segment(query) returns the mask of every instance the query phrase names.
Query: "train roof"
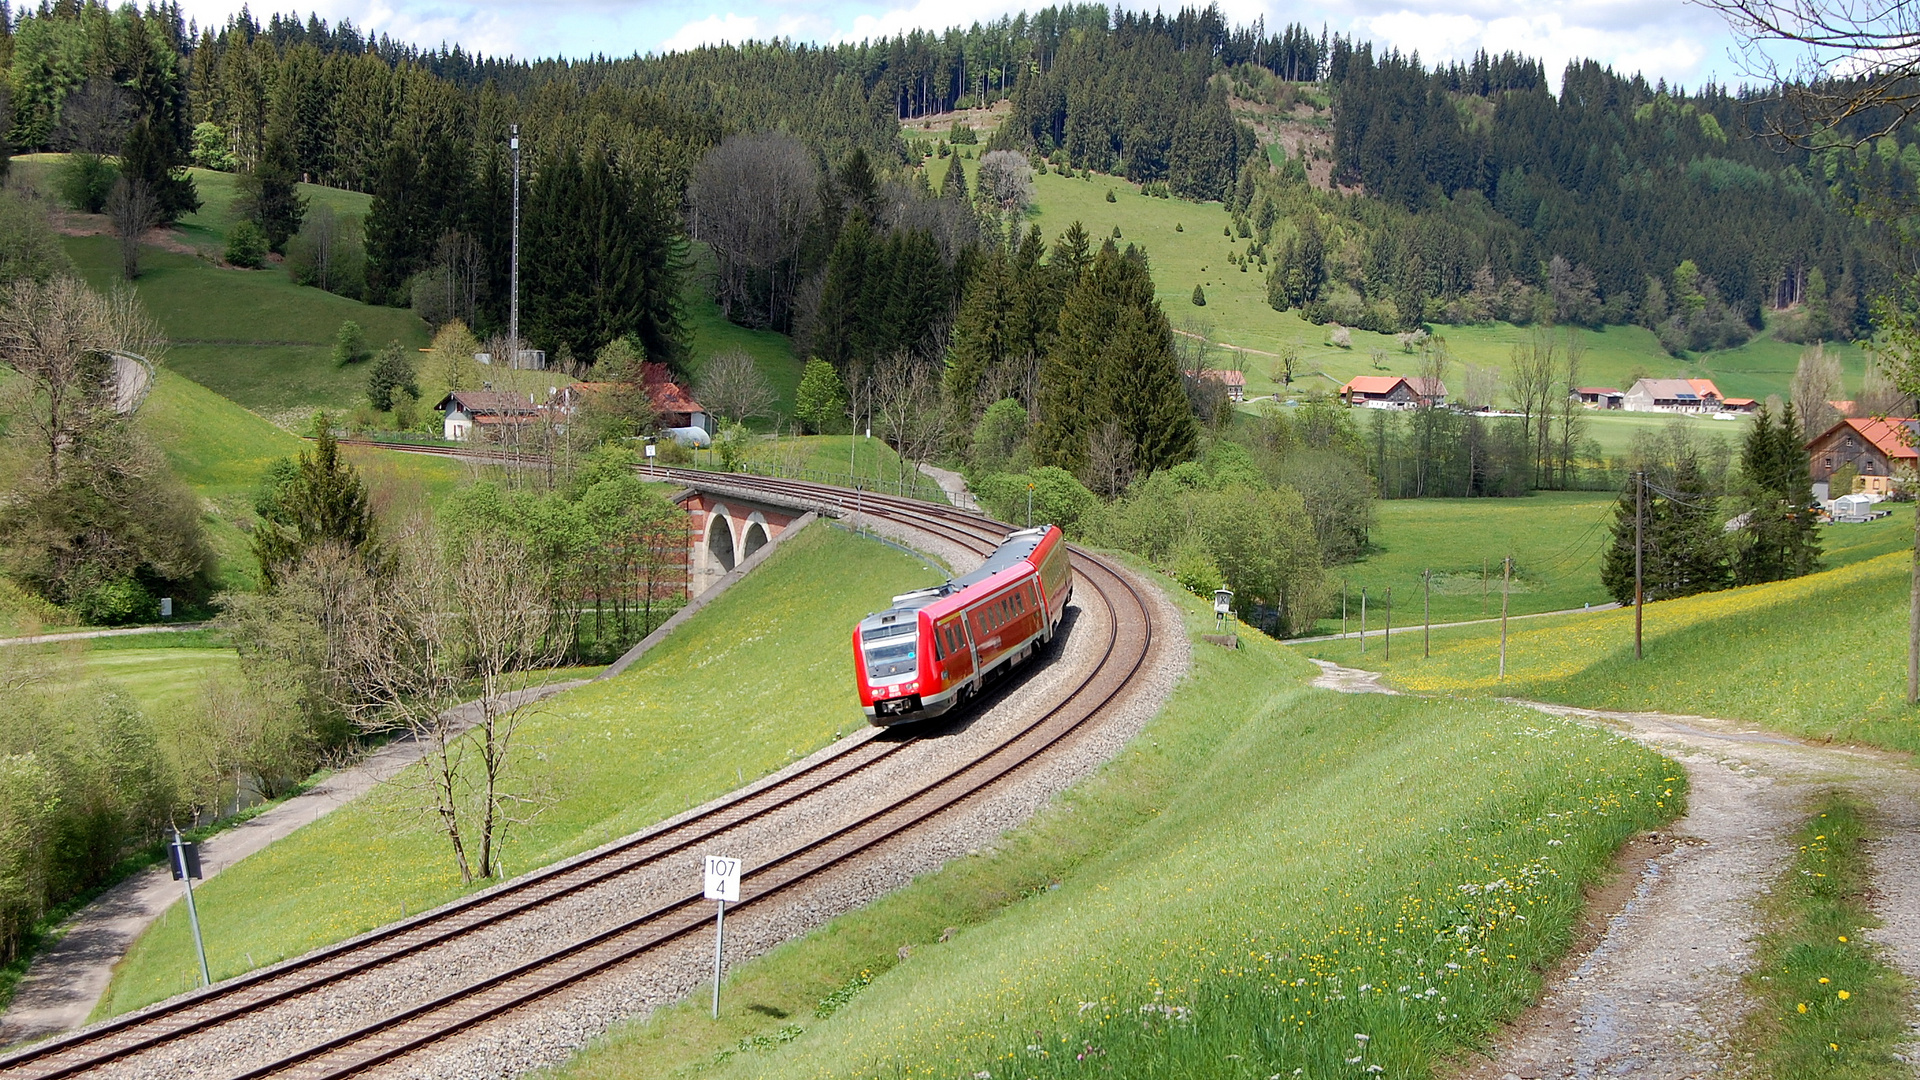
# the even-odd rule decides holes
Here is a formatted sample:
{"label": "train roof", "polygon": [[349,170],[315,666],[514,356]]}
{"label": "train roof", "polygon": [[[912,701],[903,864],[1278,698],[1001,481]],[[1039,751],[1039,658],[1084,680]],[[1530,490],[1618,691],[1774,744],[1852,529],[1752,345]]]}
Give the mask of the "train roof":
{"label": "train roof", "polygon": [[1030,557],[1047,535],[1047,527],[1040,527],[1011,533],[1002,544],[996,548],[976,570],[952,581],[956,591],[982,582]]}
{"label": "train roof", "polygon": [[933,587],[895,596],[889,610],[871,614],[861,620],[859,626],[863,631],[899,623],[904,617],[959,593],[972,586],[986,582],[1002,572],[1016,567],[1031,557],[1046,537],[1050,528],[1043,526],[1011,533],[986,559],[979,568],[965,575]]}

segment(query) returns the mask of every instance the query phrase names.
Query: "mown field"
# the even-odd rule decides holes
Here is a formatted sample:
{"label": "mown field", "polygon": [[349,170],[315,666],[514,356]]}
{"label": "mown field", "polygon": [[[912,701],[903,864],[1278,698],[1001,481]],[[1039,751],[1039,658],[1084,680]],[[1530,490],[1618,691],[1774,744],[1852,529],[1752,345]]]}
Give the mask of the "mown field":
{"label": "mown field", "polygon": [[[1294,390],[1333,389],[1356,374],[1414,374],[1415,357],[1404,354],[1392,336],[1353,330],[1351,350],[1328,344],[1328,328],[1307,323],[1295,312],[1275,312],[1267,302],[1265,269],[1253,264],[1244,271],[1226,261],[1229,252],[1244,252],[1251,241],[1222,234],[1232,226],[1225,204],[1148,197],[1122,178],[1098,175],[1086,180],[1051,172],[1036,178],[1036,208],[1029,219],[1051,240],[1075,220],[1083,223],[1096,243],[1119,230],[1118,243],[1144,246],[1152,263],[1157,295],[1177,330],[1210,326],[1209,340],[1223,347],[1212,366],[1231,367],[1230,350],[1242,349],[1249,396],[1273,393],[1278,387],[1269,375],[1276,354],[1295,348],[1303,359]],[[1785,394],[1802,347],[1763,336],[1739,348],[1702,354],[1689,361],[1668,356],[1650,332],[1638,327],[1575,331],[1586,349],[1582,383],[1627,388],[1635,375],[1713,378],[1724,394],[1762,399],[1773,393]],[[1531,340],[1535,328],[1499,325],[1435,327],[1456,363],[1505,368],[1512,346]],[[1829,346],[1839,355],[1851,389],[1864,371],[1864,354],[1854,345]],[[972,173],[978,158],[934,159],[929,168],[936,191],[950,161],[959,160]],[[1208,303],[1197,308],[1191,300],[1195,285],[1202,286]],[[1373,352],[1384,349],[1383,366],[1376,369]]]}
{"label": "mown field", "polygon": [[[533,823],[509,835],[503,856],[509,873],[523,872],[622,836],[781,767],[865,722],[847,684],[846,628],[892,595],[938,579],[919,559],[822,523],[791,539],[764,565],[619,678],[589,685],[553,700],[522,729],[522,762],[545,761],[539,777],[558,797]],[[216,979],[299,953],[453,898],[463,892],[451,858],[427,821],[405,809],[409,796],[399,788],[383,788],[250,858],[197,890],[200,917]],[[192,987],[197,976],[184,912],[171,910],[142,936],[121,964],[98,1014],[113,1015]]]}
{"label": "mown field", "polygon": [[1633,660],[1633,612],[1629,609],[1526,620],[1509,626],[1506,679],[1498,678],[1498,624],[1434,631],[1432,659],[1422,659],[1418,628],[1397,636],[1392,663],[1386,662],[1377,636],[1363,659],[1352,640],[1302,644],[1305,654],[1385,672],[1391,683],[1415,691],[1440,694],[1517,696],[1597,708],[1691,713],[1734,719],[1809,738],[1859,742],[1920,752],[1920,715],[1904,704],[1909,581],[1911,516],[1852,542],[1834,545],[1835,569],[1794,580],[1648,604],[1645,610],[1645,660]]}
{"label": "mown field", "polygon": [[[1481,1039],[1530,1000],[1543,970],[1568,943],[1584,885],[1602,871],[1620,840],[1681,811],[1685,783],[1671,762],[1610,735],[1496,704],[1355,697],[1306,688],[1307,665],[1277,644],[1247,639],[1237,653],[1196,644],[1195,669],[1148,728],[1109,766],[1020,829],[893,894],[730,972],[717,1025],[700,1002],[687,1002],[615,1031],[561,1071],[570,1080],[603,1080],[697,1074],[722,1077],[1077,1076],[1269,1078],[1273,1076],[1418,1075]],[[1211,616],[1185,598],[1189,630],[1211,629]]]}

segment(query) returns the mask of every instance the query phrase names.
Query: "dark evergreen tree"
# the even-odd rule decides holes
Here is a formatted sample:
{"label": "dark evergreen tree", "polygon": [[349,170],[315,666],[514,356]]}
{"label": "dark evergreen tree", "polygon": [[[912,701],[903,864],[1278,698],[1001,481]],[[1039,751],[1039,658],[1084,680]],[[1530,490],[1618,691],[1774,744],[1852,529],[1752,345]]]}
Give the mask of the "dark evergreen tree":
{"label": "dark evergreen tree", "polygon": [[298,232],[306,211],[307,199],[298,193],[298,174],[295,170],[293,148],[288,137],[271,129],[256,167],[238,177],[238,211],[258,226],[267,239],[270,250],[283,253],[288,240]]}
{"label": "dark evergreen tree", "polygon": [[1810,457],[1800,438],[1798,420],[1790,403],[1777,418],[1763,406],[1753,421],[1742,449],[1742,471],[1733,562],[1735,584],[1752,584],[1802,576],[1819,568],[1821,552],[1810,475]]}
{"label": "dark evergreen tree", "polygon": [[163,131],[146,118],[135,122],[129,131],[120,162],[121,174],[130,179],[145,180],[155,197],[158,224],[171,224],[181,216],[197,211],[201,205],[194,182],[182,166]]}
{"label": "dark evergreen tree", "polygon": [[[1730,583],[1726,544],[1718,506],[1696,462],[1689,454],[1648,482],[1643,525],[1643,590],[1648,601],[1681,597],[1724,588]],[[1613,540],[1603,558],[1602,583],[1616,601],[1625,605],[1633,601],[1634,583],[1636,490],[1631,483],[1617,504]]]}
{"label": "dark evergreen tree", "polygon": [[424,212],[428,202],[420,190],[419,157],[401,140],[390,140],[381,158],[365,228],[367,256],[366,275],[367,298],[370,303],[403,302],[402,288],[411,276],[424,265],[431,252],[432,224]]}

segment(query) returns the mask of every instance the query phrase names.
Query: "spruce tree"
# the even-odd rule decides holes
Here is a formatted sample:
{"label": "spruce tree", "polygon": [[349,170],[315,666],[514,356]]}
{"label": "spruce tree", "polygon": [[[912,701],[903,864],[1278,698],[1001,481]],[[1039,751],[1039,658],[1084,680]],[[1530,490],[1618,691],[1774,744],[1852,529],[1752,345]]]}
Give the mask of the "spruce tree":
{"label": "spruce tree", "polygon": [[135,123],[129,131],[121,153],[120,174],[130,180],[144,180],[155,197],[159,224],[171,224],[183,215],[195,212],[202,206],[193,181],[185,172],[178,154],[162,130],[145,117]]}
{"label": "spruce tree", "polygon": [[1818,568],[1821,551],[1812,505],[1809,456],[1799,437],[1798,420],[1789,404],[1777,418],[1763,405],[1750,427],[1742,449],[1742,480],[1739,496],[1739,526],[1732,566],[1737,584],[1749,584],[1799,577]]}
{"label": "spruce tree", "polygon": [[379,161],[373,189],[373,197],[365,223],[366,271],[366,300],[371,303],[389,303],[398,298],[403,285],[424,263],[429,249],[420,227],[419,161],[416,154],[400,139],[390,141]]}
{"label": "spruce tree", "polygon": [[291,142],[284,133],[270,128],[259,160],[253,169],[238,178],[240,212],[258,226],[267,239],[270,250],[283,253],[288,240],[298,232],[306,210],[307,200],[298,194],[297,185],[299,177],[295,168]]}

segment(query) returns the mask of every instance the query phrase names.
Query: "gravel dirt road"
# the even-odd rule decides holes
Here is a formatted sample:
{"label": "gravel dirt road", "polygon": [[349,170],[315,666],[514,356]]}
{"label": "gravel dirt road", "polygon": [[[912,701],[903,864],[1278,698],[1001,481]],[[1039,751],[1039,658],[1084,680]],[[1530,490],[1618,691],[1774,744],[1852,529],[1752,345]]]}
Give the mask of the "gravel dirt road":
{"label": "gravel dirt road", "polygon": [[[1867,935],[1883,947],[1888,961],[1920,985],[1920,776],[1902,756],[1867,749],[1812,744],[1720,719],[1646,712],[1611,712],[1516,700],[1539,711],[1610,728],[1671,756],[1685,768],[1691,785],[1688,812],[1669,831],[1636,840],[1622,855],[1623,875],[1599,893],[1590,916],[1596,928],[1551,977],[1540,1001],[1503,1032],[1488,1055],[1462,1064],[1457,1080],[1629,1077],[1662,1080],[1742,1074],[1749,1057],[1738,1041],[1739,1024],[1753,1005],[1740,980],[1753,964],[1754,938],[1760,927],[1756,901],[1767,895],[1791,857],[1791,837],[1816,797],[1831,790],[1846,790],[1875,808],[1873,907],[1886,924]],[[1315,661],[1324,671],[1315,684],[1345,692],[1390,692],[1374,674]]]}

